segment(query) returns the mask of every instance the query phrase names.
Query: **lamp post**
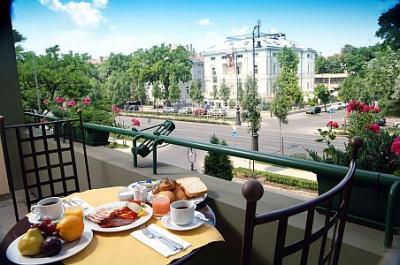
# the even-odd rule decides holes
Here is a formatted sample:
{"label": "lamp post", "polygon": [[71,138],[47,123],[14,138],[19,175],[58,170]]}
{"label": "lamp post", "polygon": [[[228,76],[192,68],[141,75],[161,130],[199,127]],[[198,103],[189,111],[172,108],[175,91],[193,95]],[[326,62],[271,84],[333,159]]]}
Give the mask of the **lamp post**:
{"label": "lamp post", "polygon": [[235,124],[237,125],[241,125],[240,114],[239,94],[239,86],[238,71],[239,67],[238,69],[237,57],[237,53],[236,49],[233,49],[233,54],[235,61],[235,66],[236,84],[236,120]]}
{"label": "lamp post", "polygon": [[[256,49],[255,40],[256,36],[255,33],[256,29],[257,31],[257,38],[261,37],[260,36],[260,31],[261,21],[259,20],[257,20],[257,25],[254,26],[252,33],[252,45],[253,67],[253,81],[255,81],[255,72],[256,68],[255,61],[255,47]],[[258,151],[258,134],[252,130],[252,136],[251,134],[252,142],[252,150],[257,151]],[[257,48],[261,48],[259,40],[257,43]],[[254,169],[254,160],[253,162],[253,171]]]}

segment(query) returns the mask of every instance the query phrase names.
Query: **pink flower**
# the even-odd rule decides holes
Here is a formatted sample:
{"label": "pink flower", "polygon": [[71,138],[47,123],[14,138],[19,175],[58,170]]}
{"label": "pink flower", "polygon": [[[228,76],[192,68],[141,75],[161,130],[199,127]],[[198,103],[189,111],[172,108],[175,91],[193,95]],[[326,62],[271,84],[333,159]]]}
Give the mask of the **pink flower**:
{"label": "pink flower", "polygon": [[90,105],[91,104],[91,100],[90,97],[84,97],[82,101],[82,104],[86,105]]}
{"label": "pink flower", "polygon": [[65,101],[64,100],[62,97],[58,96],[55,98],[55,102],[58,104],[61,104]]}
{"label": "pink flower", "polygon": [[[365,104],[365,105],[362,106],[361,112],[366,113],[370,111],[371,110],[370,106],[369,106]],[[372,108],[373,110],[373,106],[371,106]]]}
{"label": "pink flower", "polygon": [[374,133],[378,133],[380,129],[380,128],[379,124],[375,123],[372,123],[372,124],[365,126]]}
{"label": "pink flower", "polygon": [[400,156],[400,137],[396,137],[398,138],[395,138],[393,142],[392,141],[391,150],[392,152],[397,155]]}
{"label": "pink flower", "polygon": [[140,121],[137,119],[134,118],[130,121],[132,122],[132,126],[140,126]]}
{"label": "pink flower", "polygon": [[329,121],[327,124],[327,127],[330,127],[332,129],[333,128],[337,128],[335,129],[339,128],[339,124],[338,123],[333,121]]}
{"label": "pink flower", "polygon": [[372,106],[372,107],[371,111],[376,113],[380,113],[381,111],[380,107],[378,106]]}
{"label": "pink flower", "polygon": [[360,108],[360,103],[356,100],[350,100],[346,108],[347,112],[358,111]]}
{"label": "pink flower", "polygon": [[112,105],[112,112],[116,114],[117,114],[121,112],[121,110],[118,106],[114,105]]}
{"label": "pink flower", "polygon": [[76,102],[74,100],[70,100],[69,102],[68,100],[67,107],[72,107],[76,106]]}

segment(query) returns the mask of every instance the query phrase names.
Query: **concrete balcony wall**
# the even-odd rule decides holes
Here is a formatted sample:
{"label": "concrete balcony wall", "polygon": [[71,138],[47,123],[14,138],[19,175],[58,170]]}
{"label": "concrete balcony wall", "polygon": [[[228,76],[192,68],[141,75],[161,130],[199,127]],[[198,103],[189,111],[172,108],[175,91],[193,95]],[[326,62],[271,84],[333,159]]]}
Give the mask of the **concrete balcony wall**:
{"label": "concrete balcony wall", "polygon": [[[159,175],[152,175],[151,159],[139,159],[139,168],[133,168],[131,155],[103,147],[88,147],[88,154],[92,184],[93,189],[111,186],[124,186],[138,180],[150,178],[159,179],[166,177],[176,178],[193,175],[199,176],[208,187],[208,203],[216,213],[217,221],[217,227],[227,241],[209,245],[195,258],[189,264],[239,264],[240,253],[245,210],[245,201],[241,193],[241,185],[236,183],[223,180],[164,164],[159,165]],[[385,254],[382,232],[350,223],[347,223],[341,255],[340,264],[378,264]],[[275,235],[277,226],[274,222],[256,227],[254,241],[254,264],[271,264],[276,237]],[[258,212],[267,212],[284,208],[302,202],[292,194],[284,191],[266,189],[265,193],[258,205]],[[293,242],[302,238],[304,231],[305,216],[301,215],[290,220],[288,234],[286,242]],[[87,188],[86,177],[81,146],[77,143],[75,147],[81,186],[83,190]],[[310,264],[317,264],[319,242],[317,241],[310,250]],[[298,264],[299,254],[286,259],[285,264]],[[315,229],[323,224],[323,217],[318,214],[315,223]]]}

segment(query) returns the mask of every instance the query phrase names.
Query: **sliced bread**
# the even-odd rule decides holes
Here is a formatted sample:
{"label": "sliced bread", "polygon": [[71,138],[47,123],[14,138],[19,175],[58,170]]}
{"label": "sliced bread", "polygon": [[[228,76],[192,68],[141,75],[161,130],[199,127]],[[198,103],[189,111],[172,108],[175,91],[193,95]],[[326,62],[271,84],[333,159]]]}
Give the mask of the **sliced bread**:
{"label": "sliced bread", "polygon": [[205,184],[197,177],[184,177],[186,178],[177,179],[176,181],[183,189],[185,193],[188,197],[194,197],[201,196],[207,192],[207,188]]}

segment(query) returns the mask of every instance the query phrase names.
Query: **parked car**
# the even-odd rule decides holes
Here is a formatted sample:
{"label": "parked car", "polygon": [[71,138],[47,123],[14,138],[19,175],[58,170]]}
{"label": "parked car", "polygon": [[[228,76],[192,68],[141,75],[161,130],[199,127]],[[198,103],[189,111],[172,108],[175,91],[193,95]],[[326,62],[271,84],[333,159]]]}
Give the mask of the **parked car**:
{"label": "parked car", "polygon": [[379,126],[385,126],[386,124],[386,119],[384,118],[380,118],[382,119],[379,119],[377,123],[378,123]]}
{"label": "parked car", "polygon": [[306,109],[306,114],[316,114],[321,113],[321,107],[315,106],[317,107],[311,107]]}
{"label": "parked car", "polygon": [[395,127],[399,129],[400,129],[400,121],[396,122],[394,122],[393,125]]}
{"label": "parked car", "polygon": [[185,108],[178,109],[178,113],[181,114],[192,114],[192,108],[190,107],[183,107]]}
{"label": "parked car", "polygon": [[198,108],[194,110],[193,113],[195,115],[207,115],[207,110],[204,108]]}
{"label": "parked car", "polygon": [[164,107],[163,109],[163,113],[176,113],[177,112],[175,108],[171,107]]}
{"label": "parked car", "polygon": [[344,104],[340,102],[338,103],[332,104],[329,109],[338,110],[340,110],[344,108]]}
{"label": "parked car", "polygon": [[225,116],[227,115],[227,111],[224,109],[220,108],[218,109],[211,109],[208,113],[209,115],[214,116]]}

